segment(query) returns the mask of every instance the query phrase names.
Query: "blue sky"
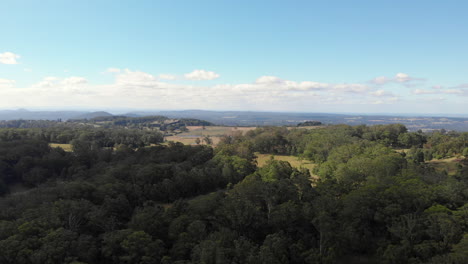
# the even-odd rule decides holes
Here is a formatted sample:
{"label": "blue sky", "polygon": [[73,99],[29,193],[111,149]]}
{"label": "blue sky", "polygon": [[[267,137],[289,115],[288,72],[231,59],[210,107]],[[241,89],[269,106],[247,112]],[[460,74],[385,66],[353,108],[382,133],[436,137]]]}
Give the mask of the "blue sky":
{"label": "blue sky", "polygon": [[3,0],[0,21],[0,108],[9,108],[170,109],[254,110],[307,112],[422,113],[467,114],[465,101],[468,97],[468,2],[464,1],[191,1],[41,1]]}

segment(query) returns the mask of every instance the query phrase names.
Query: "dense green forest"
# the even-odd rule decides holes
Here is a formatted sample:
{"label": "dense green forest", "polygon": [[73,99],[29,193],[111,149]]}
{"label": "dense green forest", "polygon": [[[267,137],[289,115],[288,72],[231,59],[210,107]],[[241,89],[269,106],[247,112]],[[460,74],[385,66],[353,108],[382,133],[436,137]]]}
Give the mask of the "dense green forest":
{"label": "dense green forest", "polygon": [[126,129],[155,130],[166,133],[174,133],[187,131],[187,126],[213,126],[214,124],[203,120],[187,118],[171,119],[167,117],[163,116],[128,117],[128,116],[101,116],[88,119],[70,119],[64,122],[60,119],[55,121],[47,120],[0,120],[0,128],[49,128],[53,127],[58,130],[62,129],[67,130],[86,127],[90,128],[120,129],[124,128]]}
{"label": "dense green forest", "polygon": [[[468,162],[464,156],[468,155],[468,133],[437,131],[432,133],[410,132],[402,125],[353,126],[339,125],[312,129],[277,127],[264,127],[223,138],[216,148],[208,146],[186,146],[180,143],[160,144],[164,140],[160,132],[140,129],[81,126],[35,126],[31,128],[2,128],[0,132],[0,263],[159,263],[170,264],[253,263],[468,263]],[[272,159],[263,168],[256,167],[256,153],[294,155],[317,163],[311,178],[308,170],[293,168],[289,163]],[[452,173],[432,167],[427,161],[457,156],[457,170]],[[71,143],[73,152],[51,147],[49,143]]]}
{"label": "dense green forest", "polygon": [[163,116],[150,116],[138,117],[116,116],[103,116],[89,119],[80,119],[70,120],[67,122],[76,123],[93,124],[108,128],[117,127],[122,127],[135,129],[136,128],[142,129],[144,128],[148,129],[157,128],[161,131],[170,131],[179,130],[183,131],[186,130],[186,126],[211,126],[215,124],[203,120],[187,118],[170,119],[170,118]]}

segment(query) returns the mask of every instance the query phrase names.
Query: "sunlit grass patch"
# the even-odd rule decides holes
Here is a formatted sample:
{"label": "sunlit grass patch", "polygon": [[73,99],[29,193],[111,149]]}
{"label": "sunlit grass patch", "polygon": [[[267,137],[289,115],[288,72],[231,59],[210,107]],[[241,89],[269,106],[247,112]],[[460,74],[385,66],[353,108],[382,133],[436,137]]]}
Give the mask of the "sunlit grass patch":
{"label": "sunlit grass patch", "polygon": [[170,136],[166,136],[164,140],[169,141],[179,142],[188,145],[196,145],[196,139],[199,138],[201,144],[206,144],[202,139],[207,136],[211,138],[213,147],[217,145],[222,137],[228,135],[233,135],[240,132],[244,133],[247,131],[255,129],[257,127],[242,127],[220,126],[205,126],[207,127],[199,126],[187,126],[188,131],[176,135]]}
{"label": "sunlit grass patch", "polygon": [[63,149],[64,151],[71,152],[73,151],[72,146],[71,144],[64,144],[54,143],[50,143],[49,145],[54,148],[59,147]]}
{"label": "sunlit grass patch", "polygon": [[256,153],[257,157],[257,163],[258,167],[264,167],[268,160],[270,160],[272,156],[275,160],[286,161],[290,163],[292,167],[299,169],[301,168],[305,168],[309,170],[311,174],[311,176],[315,178],[315,177],[312,173],[312,172],[316,165],[310,161],[304,159],[300,159],[299,157],[287,155],[278,155],[264,154]]}
{"label": "sunlit grass patch", "polygon": [[461,159],[457,157],[451,157],[453,158],[439,159],[435,159],[425,162],[428,164],[433,167],[438,171],[443,171],[445,170],[448,174],[449,175],[454,175],[458,172],[458,167],[460,164]]}

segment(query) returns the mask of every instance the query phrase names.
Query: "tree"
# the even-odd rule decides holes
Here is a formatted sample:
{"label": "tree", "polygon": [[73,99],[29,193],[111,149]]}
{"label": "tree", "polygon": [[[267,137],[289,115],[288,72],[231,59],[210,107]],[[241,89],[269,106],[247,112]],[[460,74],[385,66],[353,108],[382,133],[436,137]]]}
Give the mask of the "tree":
{"label": "tree", "polygon": [[209,145],[213,144],[213,142],[210,136],[208,135],[204,137],[203,140],[207,145]]}

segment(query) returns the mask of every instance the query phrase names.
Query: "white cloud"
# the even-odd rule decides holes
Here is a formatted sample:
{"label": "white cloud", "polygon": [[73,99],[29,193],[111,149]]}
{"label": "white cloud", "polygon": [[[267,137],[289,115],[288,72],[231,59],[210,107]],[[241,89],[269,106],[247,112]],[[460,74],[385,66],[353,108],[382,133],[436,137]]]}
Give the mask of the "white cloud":
{"label": "white cloud", "polygon": [[157,77],[160,79],[165,80],[176,80],[177,78],[177,76],[176,75],[168,74],[161,74]]}
{"label": "white cloud", "polygon": [[73,98],[74,95],[79,94],[90,94],[94,92],[91,87],[87,86],[88,82],[85,78],[81,77],[76,77],[60,78],[51,76],[43,78],[40,82],[34,84],[27,88],[21,89],[22,91],[28,95],[33,94],[37,94],[53,96],[60,96],[69,97]]}
{"label": "white cloud", "polygon": [[64,79],[62,82],[63,85],[75,85],[86,84],[88,82],[85,78],[81,77],[71,77]]}
{"label": "white cloud", "polygon": [[419,95],[430,94],[435,94],[439,93],[437,91],[433,91],[424,89],[415,89],[414,91],[413,89],[413,94]]}
{"label": "white cloud", "polygon": [[[394,104],[399,101],[400,101],[400,97],[396,96],[392,96],[384,95],[384,97],[380,97],[379,99],[375,100],[371,100],[370,103],[371,104],[377,105],[382,104],[386,104],[386,105],[390,104]],[[367,104],[365,101],[363,104]]]}
{"label": "white cloud", "polygon": [[220,75],[216,73],[211,71],[199,70],[194,70],[193,72],[185,74],[184,77],[189,80],[211,80],[216,79],[220,77]]}
{"label": "white cloud", "polygon": [[395,95],[393,93],[386,91],[382,89],[375,91],[370,93],[370,95],[378,97],[394,97]]}
{"label": "white cloud", "polygon": [[467,89],[468,89],[468,84],[461,84],[455,87],[453,88]]}
{"label": "white cloud", "polygon": [[371,79],[371,83],[372,83],[380,85],[385,84],[391,81],[392,80],[384,76],[379,76],[381,77],[377,77],[372,80]]}
{"label": "white cloud", "polygon": [[47,77],[28,87],[20,87],[11,80],[0,79],[0,106],[5,107],[32,107],[37,106],[58,107],[77,107],[81,106],[153,109],[212,109],[294,111],[364,111],[371,109],[390,112],[394,109],[405,109],[405,111],[413,111],[414,107],[429,98],[440,98],[455,99],[461,102],[468,96],[468,85],[434,87],[429,85],[423,89],[399,89],[403,87],[394,87],[378,86],[390,82],[397,86],[413,84],[409,79],[417,79],[405,74],[396,75],[390,78],[378,77],[371,83],[341,83],[315,82],[311,80],[289,80],[274,76],[262,76],[249,82],[214,84],[191,82],[177,82],[186,79],[183,74],[155,74],[127,69],[109,68],[114,80],[104,84],[94,84],[82,77],[71,76],[65,77]]}
{"label": "white cloud", "polygon": [[241,85],[240,87],[244,86],[244,88],[254,89],[271,90],[298,91],[320,90],[325,89],[330,87],[330,84],[326,83],[313,82],[309,81],[297,82],[288,80],[284,80],[278,77],[274,76],[261,76],[256,80],[254,84]]}
{"label": "white cloud", "polygon": [[54,86],[58,83],[56,82],[60,79],[57,77],[46,77],[42,79],[44,80],[32,85],[31,87],[33,88],[46,89]]}
{"label": "white cloud", "polygon": [[70,77],[66,78],[48,77],[29,87],[0,91],[0,104],[6,106],[12,105],[23,106],[63,106],[90,105],[108,107],[162,108],[167,109],[193,108],[206,109],[272,110],[307,109],[312,112],[311,107],[344,104],[364,105],[372,103],[370,95],[377,96],[384,104],[390,104],[399,98],[393,98],[391,93],[379,90],[375,91],[371,85],[356,83],[341,83],[337,84],[308,81],[295,81],[283,79],[276,76],[261,76],[251,83],[223,84],[208,86],[181,84],[163,81],[162,77],[143,72],[126,69],[116,73],[114,82],[103,85],[96,85],[89,82],[83,77]]}
{"label": "white cloud", "polygon": [[45,77],[44,80],[47,81],[56,81],[60,79],[59,77],[49,76],[50,77]]}
{"label": "white cloud", "polygon": [[0,87],[1,89],[6,88],[10,88],[14,87],[14,86],[16,82],[15,80],[4,79],[0,79]]}
{"label": "white cloud", "polygon": [[133,71],[126,69],[120,74],[116,76],[116,83],[117,85],[128,86],[136,86],[149,87],[153,86],[157,84],[157,78],[154,76],[150,74],[143,72],[137,71]]}
{"label": "white cloud", "polygon": [[395,81],[400,83],[407,82],[415,79],[411,77],[407,74],[403,73],[397,73],[394,78]]}
{"label": "white cloud", "polygon": [[5,53],[0,53],[0,63],[5,64],[18,64],[17,59],[21,57],[20,56],[11,52],[3,52]]}
{"label": "white cloud", "polygon": [[422,98],[423,101],[433,103],[439,103],[443,101],[447,101],[445,100],[448,99],[442,96],[436,96],[434,97],[428,97]]}
{"label": "white cloud", "polygon": [[434,89],[430,90],[424,89],[415,89],[414,91],[413,89],[413,94],[418,95],[431,95],[440,94],[457,95],[468,96],[468,90],[462,89]]}
{"label": "white cloud", "polygon": [[415,84],[411,84],[412,82],[417,81],[421,81],[425,80],[421,78],[416,78],[409,75],[405,73],[397,73],[394,77],[390,78],[389,78],[385,76],[380,76],[375,78],[368,82],[377,85],[384,85],[390,83],[398,83],[403,84],[408,87],[409,87]]}
{"label": "white cloud", "polygon": [[337,84],[333,86],[333,89],[337,91],[343,92],[356,93],[363,93],[368,91],[372,88],[368,86],[363,84],[356,84],[352,83],[350,84]]}
{"label": "white cloud", "polygon": [[326,89],[330,87],[330,84],[326,83],[315,82],[307,81],[302,81],[304,82],[300,82],[298,86],[299,86],[300,89],[298,90],[315,90]]}
{"label": "white cloud", "polygon": [[284,83],[284,80],[280,79],[279,77],[273,76],[260,76],[255,82],[255,83],[260,84],[279,84]]}
{"label": "white cloud", "polygon": [[121,71],[121,69],[117,68],[109,68],[104,72],[107,73],[120,73]]}
{"label": "white cloud", "polygon": [[386,92],[383,90],[378,90],[374,92],[369,93],[371,94],[371,95],[379,97],[384,96]]}
{"label": "white cloud", "polygon": [[448,89],[441,91],[445,94],[468,94],[468,91],[461,89]]}

